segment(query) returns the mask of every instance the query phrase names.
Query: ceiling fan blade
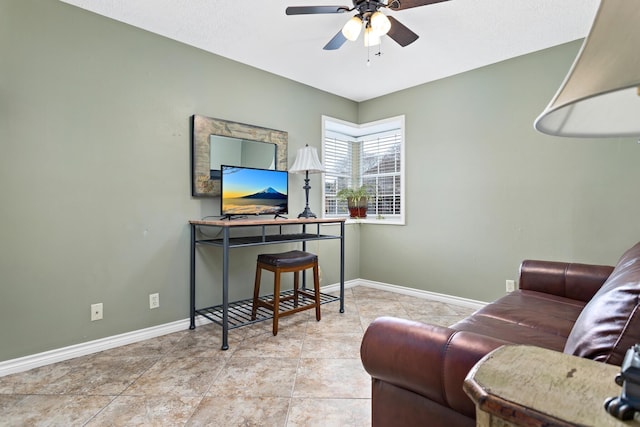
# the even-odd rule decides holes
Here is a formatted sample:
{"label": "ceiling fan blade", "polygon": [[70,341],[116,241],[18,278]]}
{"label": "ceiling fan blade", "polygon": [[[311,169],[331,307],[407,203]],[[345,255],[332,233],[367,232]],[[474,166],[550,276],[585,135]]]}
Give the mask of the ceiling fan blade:
{"label": "ceiling fan blade", "polygon": [[324,46],[323,50],[336,50],[340,48],[347,40],[342,33],[342,31],[340,31]]}
{"label": "ceiling fan blade", "polygon": [[291,6],[286,8],[286,15],[316,14],[337,13],[343,13],[349,11],[349,8],[345,6]]}
{"label": "ceiling fan blade", "polygon": [[445,1],[449,0],[389,0],[388,4],[388,8],[395,10],[402,10],[422,6],[428,5]]}
{"label": "ceiling fan blade", "polygon": [[391,38],[403,47],[407,46],[417,40],[419,36],[411,30],[405,26],[392,16],[388,16],[388,18],[391,22],[391,27],[387,34]]}

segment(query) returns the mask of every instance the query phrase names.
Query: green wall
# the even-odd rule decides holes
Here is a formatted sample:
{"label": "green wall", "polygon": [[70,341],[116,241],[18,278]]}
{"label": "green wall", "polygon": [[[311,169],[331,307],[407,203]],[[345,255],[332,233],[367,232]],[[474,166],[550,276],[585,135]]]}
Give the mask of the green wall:
{"label": "green wall", "polygon": [[[297,149],[307,144],[321,147],[321,115],[328,114],[355,122],[358,104],[56,1],[26,0],[0,0],[0,361],[188,318],[189,244],[188,220],[219,213],[219,200],[194,199],[190,196],[189,117],[195,113],[289,132],[289,163],[293,162]],[[220,303],[219,272],[216,249],[202,249],[199,263],[200,302]],[[250,295],[257,249],[236,251],[232,257],[233,297]],[[310,249],[319,251],[324,285],[338,282],[337,242],[311,243]],[[347,238],[348,256],[347,280],[359,277],[357,228],[349,227]],[[304,208],[303,176],[292,175],[292,213]],[[311,204],[317,211],[321,197],[319,176],[312,176]],[[89,322],[90,303],[104,303],[104,320]],[[148,310],[148,294],[160,293],[160,309]]]}
{"label": "green wall", "polygon": [[[189,237],[188,220],[218,214],[218,201],[190,197],[189,118],[193,113],[288,131],[290,164],[304,143],[321,147],[321,114],[360,124],[405,113],[407,130],[407,226],[347,225],[347,279],[361,278],[487,301],[504,293],[504,280],[516,277],[518,264],[524,257],[611,263],[637,239],[639,209],[634,184],[639,181],[637,144],[631,140],[591,141],[553,138],[534,132],[531,124],[559,86],[580,45],[572,43],[358,104],[56,1],[0,0],[0,361],[188,318]],[[198,252],[199,302],[219,303],[220,250],[205,247]],[[231,298],[246,297],[252,285],[256,248],[233,252]],[[337,242],[311,243],[310,249],[320,254],[323,285],[338,282]],[[303,177],[293,174],[291,210],[294,214],[304,208]],[[311,206],[316,213],[320,206],[320,177],[312,175]],[[105,320],[89,322],[89,305],[103,301]],[[148,294],[160,292],[160,309],[148,310]]]}
{"label": "green wall", "polygon": [[625,250],[637,242],[640,234],[640,199],[636,196],[640,173],[640,146],[632,139],[591,140],[553,137],[536,132],[532,124],[558,89],[579,50],[581,42],[574,42],[364,102],[359,107],[359,123],[406,113],[407,227],[363,226],[361,230],[361,278],[491,302],[505,293],[505,279],[517,279],[519,263],[524,259],[544,259],[591,263],[613,264]]}

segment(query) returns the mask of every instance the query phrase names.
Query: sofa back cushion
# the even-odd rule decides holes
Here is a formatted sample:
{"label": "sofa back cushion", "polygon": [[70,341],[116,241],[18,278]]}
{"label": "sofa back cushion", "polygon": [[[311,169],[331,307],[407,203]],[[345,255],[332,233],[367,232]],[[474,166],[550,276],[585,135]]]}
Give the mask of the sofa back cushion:
{"label": "sofa back cushion", "polygon": [[565,353],[620,366],[627,350],[635,344],[640,342],[640,314],[639,309],[640,287],[640,242],[622,256],[610,276],[601,288],[587,304],[577,319],[568,338],[564,349]]}

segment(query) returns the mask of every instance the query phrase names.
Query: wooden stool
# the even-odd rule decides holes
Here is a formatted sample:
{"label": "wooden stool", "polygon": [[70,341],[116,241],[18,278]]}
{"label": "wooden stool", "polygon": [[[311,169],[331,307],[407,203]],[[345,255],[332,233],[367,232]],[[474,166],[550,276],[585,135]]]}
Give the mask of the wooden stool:
{"label": "wooden stool", "polygon": [[[290,315],[300,311],[315,308],[317,321],[321,321],[318,264],[317,255],[299,250],[294,250],[289,252],[258,255],[255,279],[252,309],[252,320],[256,319],[257,307],[262,306],[273,311],[273,336],[277,335],[279,317]],[[273,299],[267,301],[259,299],[259,295],[262,269],[274,272],[274,292]],[[294,285],[293,294],[285,297],[280,297],[280,275],[287,272],[294,272]],[[299,289],[299,272],[313,267],[314,292],[310,293],[304,289]],[[280,302],[294,300],[293,308],[280,312]],[[314,304],[299,305],[299,296],[307,297],[313,300]]]}

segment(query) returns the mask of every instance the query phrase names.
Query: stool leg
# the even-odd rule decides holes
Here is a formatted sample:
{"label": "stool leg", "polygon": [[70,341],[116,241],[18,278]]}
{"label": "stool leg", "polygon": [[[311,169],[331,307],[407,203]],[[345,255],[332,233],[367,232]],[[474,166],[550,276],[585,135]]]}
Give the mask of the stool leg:
{"label": "stool leg", "polygon": [[252,306],[252,311],[251,320],[255,320],[256,319],[257,309],[257,302],[259,297],[259,293],[261,278],[261,267],[258,265],[256,268],[255,280],[254,285],[254,290]]}
{"label": "stool leg", "polygon": [[313,273],[315,302],[316,318],[317,322],[321,320],[320,297],[319,270],[317,261],[313,267]]}
{"label": "stool leg", "polygon": [[276,270],[274,273],[274,288],[273,311],[273,336],[277,335],[278,329],[279,310],[280,298],[280,271]]}
{"label": "stool leg", "polygon": [[299,271],[295,271],[294,274],[294,307],[298,307],[299,303],[299,295],[298,291],[299,287]]}

